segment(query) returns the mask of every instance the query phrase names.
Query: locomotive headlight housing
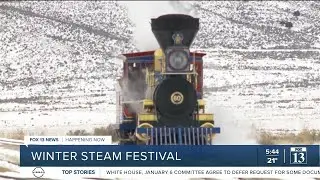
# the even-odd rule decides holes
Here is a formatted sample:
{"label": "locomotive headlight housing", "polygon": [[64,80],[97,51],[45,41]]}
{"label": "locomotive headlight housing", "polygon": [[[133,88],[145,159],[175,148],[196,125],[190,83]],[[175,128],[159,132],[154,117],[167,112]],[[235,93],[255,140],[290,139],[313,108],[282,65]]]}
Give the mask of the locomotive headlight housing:
{"label": "locomotive headlight housing", "polygon": [[171,69],[176,70],[184,70],[188,65],[188,54],[184,51],[174,51],[170,53],[168,58],[168,62]]}
{"label": "locomotive headlight housing", "polygon": [[166,53],[167,71],[174,72],[184,72],[188,70],[189,68],[189,49],[187,48],[176,47],[172,47],[167,49]]}

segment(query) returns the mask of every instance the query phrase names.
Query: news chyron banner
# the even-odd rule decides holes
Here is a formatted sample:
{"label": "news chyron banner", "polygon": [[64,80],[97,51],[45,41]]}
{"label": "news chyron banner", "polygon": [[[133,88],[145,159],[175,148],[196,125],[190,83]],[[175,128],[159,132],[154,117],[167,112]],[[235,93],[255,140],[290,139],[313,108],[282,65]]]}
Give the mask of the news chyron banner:
{"label": "news chyron banner", "polygon": [[89,136],[81,137],[77,136],[73,137],[25,137],[26,144],[20,146],[20,160],[21,172],[25,177],[48,178],[116,178],[139,178],[143,177],[158,178],[176,177],[195,178],[274,178],[295,177],[299,176],[303,177],[314,178],[320,177],[320,150],[319,145],[232,145],[184,146],[155,146],[111,145],[111,137],[93,137]]}

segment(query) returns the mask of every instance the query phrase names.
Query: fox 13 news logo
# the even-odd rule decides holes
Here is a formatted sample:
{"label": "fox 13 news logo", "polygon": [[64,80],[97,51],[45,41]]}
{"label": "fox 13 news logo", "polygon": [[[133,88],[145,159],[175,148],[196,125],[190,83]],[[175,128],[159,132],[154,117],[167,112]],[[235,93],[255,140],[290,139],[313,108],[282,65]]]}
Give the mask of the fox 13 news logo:
{"label": "fox 13 news logo", "polygon": [[290,164],[307,164],[307,148],[305,147],[291,147],[290,150]]}
{"label": "fox 13 news logo", "polygon": [[37,178],[40,178],[44,176],[45,172],[43,169],[44,168],[38,167],[36,167],[32,172],[33,176]]}

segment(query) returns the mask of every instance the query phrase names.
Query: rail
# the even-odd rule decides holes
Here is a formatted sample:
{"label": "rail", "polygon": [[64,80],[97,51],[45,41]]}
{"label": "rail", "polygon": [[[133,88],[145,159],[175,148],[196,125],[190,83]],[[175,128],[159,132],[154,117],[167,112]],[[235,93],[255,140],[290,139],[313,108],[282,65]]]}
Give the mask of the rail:
{"label": "rail", "polygon": [[23,144],[25,142],[22,140],[11,139],[5,138],[0,138],[0,144],[7,145],[17,145],[18,146]]}

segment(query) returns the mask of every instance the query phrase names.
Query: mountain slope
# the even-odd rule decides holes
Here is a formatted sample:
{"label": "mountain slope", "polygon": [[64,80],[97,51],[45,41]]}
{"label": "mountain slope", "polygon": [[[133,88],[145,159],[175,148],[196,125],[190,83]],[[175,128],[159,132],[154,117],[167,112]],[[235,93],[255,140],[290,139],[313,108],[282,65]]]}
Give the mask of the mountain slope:
{"label": "mountain slope", "polygon": [[[131,39],[130,30],[131,26],[129,21],[124,15],[126,10],[114,2],[102,2],[100,5],[92,2],[79,2],[75,4],[68,2],[61,3],[49,2],[27,2],[23,3],[3,3],[0,5],[1,27],[2,31],[0,38],[0,56],[1,60],[0,65],[0,70],[1,74],[0,79],[2,90],[17,90],[22,87],[32,89],[30,96],[43,94],[45,90],[56,89],[55,85],[64,88],[81,88],[81,83],[83,84],[82,88],[99,88],[102,86],[110,90],[111,87],[104,84],[102,79],[108,81],[108,77],[115,77],[118,73],[114,66],[116,57],[124,51],[130,51],[134,49],[134,45],[130,43]],[[74,11],[73,16],[68,16],[72,13],[66,13],[70,8]],[[25,97],[19,93],[18,97]],[[101,7],[97,10],[95,7]],[[83,14],[79,17],[77,14]],[[123,32],[121,29],[127,29]]]}
{"label": "mountain slope", "polygon": [[[252,1],[248,2],[240,1],[235,2],[221,1],[211,2],[202,1],[198,2],[193,2],[193,6],[201,22],[201,28],[195,42],[195,47],[208,48],[225,48],[244,49],[251,48],[256,49],[265,48],[285,48],[296,49],[315,47],[319,41],[320,11],[319,12],[320,3],[312,1],[304,2],[291,1],[285,2],[272,2]],[[294,23],[292,28],[286,28],[280,24],[281,21]],[[300,12],[300,16],[294,16],[293,13],[298,10]]]}

